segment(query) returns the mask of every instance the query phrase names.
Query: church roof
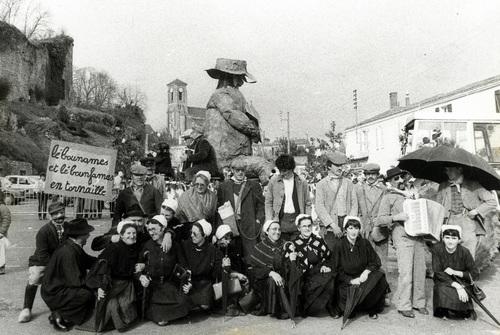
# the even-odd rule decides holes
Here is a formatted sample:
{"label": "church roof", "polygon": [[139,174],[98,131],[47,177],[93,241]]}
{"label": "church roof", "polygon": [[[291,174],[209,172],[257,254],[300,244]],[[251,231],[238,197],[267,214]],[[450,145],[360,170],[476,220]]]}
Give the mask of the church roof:
{"label": "church roof", "polygon": [[178,79],[176,79],[166,85],[169,86],[174,85],[179,86],[187,86],[187,83],[184,82]]}

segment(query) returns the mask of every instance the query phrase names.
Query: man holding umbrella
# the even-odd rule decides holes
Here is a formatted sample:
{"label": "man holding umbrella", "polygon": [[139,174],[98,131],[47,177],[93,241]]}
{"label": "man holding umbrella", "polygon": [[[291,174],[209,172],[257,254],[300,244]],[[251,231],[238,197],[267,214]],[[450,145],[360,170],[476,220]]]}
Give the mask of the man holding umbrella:
{"label": "man holding umbrella", "polygon": [[478,242],[477,236],[487,234],[482,220],[490,213],[496,209],[496,202],[492,193],[488,191],[476,181],[464,177],[464,167],[459,164],[448,163],[443,169],[450,180],[441,183],[438,190],[437,201],[445,207],[445,213],[447,224],[460,226],[462,230],[462,245],[470,251],[474,259]]}

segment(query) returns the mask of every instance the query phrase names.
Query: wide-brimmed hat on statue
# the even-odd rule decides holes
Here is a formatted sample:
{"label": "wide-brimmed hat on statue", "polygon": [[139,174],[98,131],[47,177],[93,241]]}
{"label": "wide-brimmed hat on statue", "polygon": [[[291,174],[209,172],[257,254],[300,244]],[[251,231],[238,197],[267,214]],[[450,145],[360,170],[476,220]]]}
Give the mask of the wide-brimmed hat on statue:
{"label": "wide-brimmed hat on statue", "polygon": [[254,77],[249,73],[247,71],[247,62],[243,60],[239,60],[222,58],[217,58],[215,67],[210,69],[206,70],[210,77],[216,79],[220,79],[222,73],[226,73],[236,75],[245,75],[245,81],[248,83],[255,83],[256,81]]}
{"label": "wide-brimmed hat on statue", "polygon": [[65,223],[64,224],[64,231],[66,235],[71,236],[76,236],[85,235],[93,231],[94,227],[89,225],[86,219],[82,218],[77,218]]}

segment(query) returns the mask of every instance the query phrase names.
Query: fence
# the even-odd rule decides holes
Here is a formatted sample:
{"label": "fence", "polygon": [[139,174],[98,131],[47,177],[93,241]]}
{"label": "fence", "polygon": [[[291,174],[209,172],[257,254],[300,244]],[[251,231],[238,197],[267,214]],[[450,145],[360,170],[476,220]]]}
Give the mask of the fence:
{"label": "fence", "polygon": [[48,218],[48,207],[50,203],[56,200],[62,201],[66,207],[66,217],[70,218],[81,217],[92,219],[110,217],[114,209],[114,201],[110,202],[99,200],[79,198],[77,197],[66,197],[44,193],[29,193],[22,196],[18,196],[14,199],[10,196],[6,197],[6,202],[12,215],[33,215],[38,216],[39,219],[44,219]]}

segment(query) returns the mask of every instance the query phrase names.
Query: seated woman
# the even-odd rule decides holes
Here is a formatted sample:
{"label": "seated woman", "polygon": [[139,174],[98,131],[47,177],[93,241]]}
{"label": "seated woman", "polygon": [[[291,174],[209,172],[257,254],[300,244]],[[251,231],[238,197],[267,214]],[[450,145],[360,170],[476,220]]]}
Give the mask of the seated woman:
{"label": "seated woman", "polygon": [[[242,288],[247,287],[248,289],[249,279],[241,272],[245,267],[242,260],[242,255],[238,252],[238,248],[235,248],[233,244],[233,234],[229,225],[223,224],[217,228],[214,238],[215,245],[223,256],[222,261],[222,277],[216,279],[222,281],[224,276],[229,279],[238,279]],[[229,297],[229,306],[225,312],[229,316],[235,316],[244,315],[245,313],[241,311],[238,305],[237,299],[241,297],[246,292],[243,289],[242,291]]]}
{"label": "seated woman", "polygon": [[135,268],[138,258],[138,251],[136,241],[137,227],[132,221],[121,221],[117,226],[117,231],[120,236],[120,241],[116,243],[110,243],[99,256],[99,260],[106,260],[107,268],[111,281],[109,286],[98,288],[98,299],[104,299],[106,305],[104,315],[102,321],[97,330],[110,329],[111,325],[119,331],[126,330],[137,319],[136,298],[134,285],[135,273]]}
{"label": "seated woman", "polygon": [[462,318],[476,318],[476,314],[474,310],[472,301],[462,285],[465,284],[470,284],[473,277],[477,277],[477,273],[474,269],[474,261],[469,250],[459,245],[462,235],[461,227],[456,225],[442,225],[442,241],[436,244],[432,249],[432,264],[434,273],[433,304],[434,316],[437,317],[447,318],[451,316]]}
{"label": "seated woman", "polygon": [[212,232],[212,227],[210,223],[205,220],[200,220],[193,223],[191,230],[191,240],[181,241],[178,250],[178,257],[180,265],[185,269],[191,272],[191,281],[183,286],[183,290],[188,296],[192,308],[198,307],[204,310],[208,310],[212,307],[214,300],[214,292],[212,286],[217,276],[217,271],[220,271],[222,258],[218,250],[208,240]]}
{"label": "seated woman", "polygon": [[260,309],[252,313],[256,315],[265,315],[270,314],[280,319],[285,319],[289,317],[282,300],[280,290],[287,287],[287,274],[286,263],[284,248],[284,242],[280,239],[281,235],[281,228],[279,222],[269,220],[263,224],[263,231],[265,235],[260,243],[255,246],[253,252],[250,257],[250,264],[252,265],[253,285],[254,292],[258,298],[260,305]]}
{"label": "seated woman", "polygon": [[361,296],[358,303],[354,309],[352,315],[357,312],[367,312],[372,319],[378,319],[378,313],[383,312],[385,296],[389,291],[389,286],[386,280],[385,275],[380,269],[381,263],[379,256],[377,255],[369,241],[360,235],[361,226],[361,222],[358,217],[346,216],[344,220],[343,226],[346,233],[337,244],[333,255],[338,263],[338,308],[339,314],[335,317],[339,317],[344,313],[349,286],[357,286],[361,292]]}
{"label": "seated woman", "polygon": [[299,214],[295,221],[300,234],[292,243],[287,244],[286,250],[288,254],[296,253],[296,260],[292,261],[292,265],[298,267],[300,275],[300,283],[298,288],[301,302],[301,312],[303,316],[313,315],[317,315],[326,310],[331,311],[330,301],[331,303],[334,284],[334,276],[332,270],[331,259],[331,253],[323,239],[312,234],[312,219],[310,215],[304,214]]}
{"label": "seated woman", "polygon": [[145,309],[145,317],[161,326],[165,326],[170,321],[186,316],[189,311],[189,303],[186,296],[180,289],[181,284],[176,278],[174,274],[174,269],[177,263],[177,256],[175,250],[175,246],[167,254],[163,251],[161,246],[166,229],[167,221],[162,215],[158,215],[147,221],[147,230],[151,238],[145,245],[139,255],[139,261],[140,267],[144,267],[140,276],[139,280],[142,286],[147,289],[147,297]]}
{"label": "seated woman", "polygon": [[176,215],[183,225],[175,230],[177,240],[189,240],[191,232],[191,227],[194,222],[204,219],[211,223],[215,222],[217,207],[217,194],[208,188],[211,177],[209,172],[205,171],[198,171],[193,180],[192,187],[182,194],[179,199]]}

